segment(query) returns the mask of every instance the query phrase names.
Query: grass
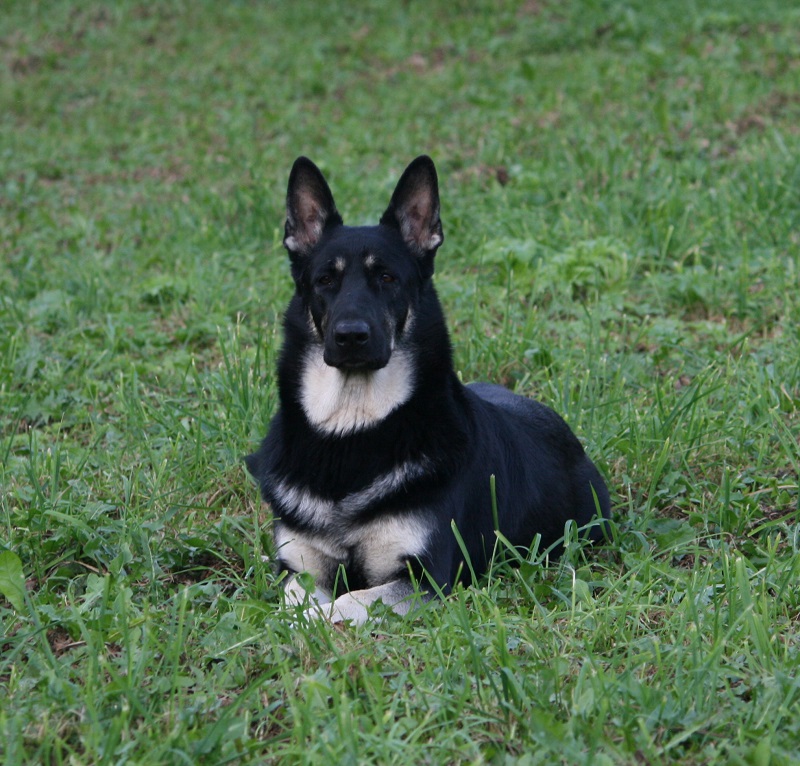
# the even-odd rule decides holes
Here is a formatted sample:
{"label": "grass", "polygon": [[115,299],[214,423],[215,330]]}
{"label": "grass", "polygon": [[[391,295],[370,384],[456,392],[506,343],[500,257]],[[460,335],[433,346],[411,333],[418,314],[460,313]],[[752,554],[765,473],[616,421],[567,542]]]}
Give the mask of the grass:
{"label": "grass", "polygon": [[[4,764],[356,763],[791,764],[800,761],[800,537],[797,526],[800,416],[800,10],[789,2],[466,2],[321,4],[70,2],[7,2],[0,18],[0,251],[0,751]],[[615,500],[616,542],[592,552],[573,542],[560,562],[547,564],[536,551],[516,570],[500,566],[487,579],[405,619],[393,617],[363,629],[301,624],[279,605],[280,585],[262,556],[271,550],[268,517],[242,467],[276,407],[274,360],[280,341],[279,316],[292,288],[280,239],[286,178],[293,158],[305,152],[324,168],[347,222],[376,221],[404,164],[423,151],[435,157],[441,178],[445,235],[437,277],[463,379],[491,379],[538,397],[564,414],[608,478]]]}

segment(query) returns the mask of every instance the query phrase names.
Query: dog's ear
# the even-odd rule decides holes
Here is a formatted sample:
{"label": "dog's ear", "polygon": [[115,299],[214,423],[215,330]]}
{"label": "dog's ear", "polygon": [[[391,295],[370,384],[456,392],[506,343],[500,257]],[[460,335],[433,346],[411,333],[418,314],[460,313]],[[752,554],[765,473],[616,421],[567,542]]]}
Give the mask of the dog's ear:
{"label": "dog's ear", "polygon": [[284,245],[291,255],[307,256],[319,241],[326,228],[342,224],[342,219],[336,208],[331,191],[321,172],[313,162],[302,155],[295,161],[290,174],[288,185],[286,203],[287,216],[285,226]]}
{"label": "dog's ear", "polygon": [[440,216],[440,209],[437,174],[434,164],[430,157],[422,155],[411,162],[402,175],[395,189],[388,207],[379,222],[383,225],[398,228],[404,240],[417,256],[432,255],[443,242],[443,232]]}

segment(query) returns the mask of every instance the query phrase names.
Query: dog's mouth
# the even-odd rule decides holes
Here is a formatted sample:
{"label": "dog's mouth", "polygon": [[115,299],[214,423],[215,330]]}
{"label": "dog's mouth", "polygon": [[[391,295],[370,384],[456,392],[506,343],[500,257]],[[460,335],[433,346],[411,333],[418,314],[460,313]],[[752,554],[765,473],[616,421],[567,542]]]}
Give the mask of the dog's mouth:
{"label": "dog's mouth", "polygon": [[326,365],[335,368],[344,373],[360,373],[365,374],[379,370],[385,367],[388,363],[389,357],[385,359],[370,357],[342,357],[336,354],[329,354],[327,348],[323,355],[323,359]]}

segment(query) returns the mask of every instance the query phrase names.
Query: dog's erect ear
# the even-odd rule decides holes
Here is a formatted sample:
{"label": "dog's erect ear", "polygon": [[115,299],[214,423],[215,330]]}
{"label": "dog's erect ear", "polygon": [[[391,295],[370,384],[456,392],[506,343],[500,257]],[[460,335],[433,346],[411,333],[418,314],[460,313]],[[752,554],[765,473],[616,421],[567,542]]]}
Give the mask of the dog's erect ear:
{"label": "dog's erect ear", "polygon": [[422,155],[411,162],[399,180],[387,209],[380,220],[380,224],[398,228],[407,245],[419,256],[434,253],[443,241],[443,231],[440,218],[440,208],[437,176],[434,164],[430,157]]}
{"label": "dog's erect ear", "polygon": [[336,208],[331,191],[321,172],[313,162],[302,155],[295,162],[292,168],[288,184],[286,203],[287,215],[285,227],[284,245],[291,255],[308,255],[319,241],[326,228],[342,224],[342,219]]}

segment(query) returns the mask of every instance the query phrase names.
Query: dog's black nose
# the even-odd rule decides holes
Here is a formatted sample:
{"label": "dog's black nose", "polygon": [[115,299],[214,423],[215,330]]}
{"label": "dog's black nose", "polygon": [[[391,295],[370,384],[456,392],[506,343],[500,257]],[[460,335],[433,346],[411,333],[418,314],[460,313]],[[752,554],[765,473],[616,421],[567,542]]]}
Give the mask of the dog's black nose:
{"label": "dog's black nose", "polygon": [[334,339],[337,346],[343,349],[351,349],[363,346],[370,340],[370,329],[368,323],[362,320],[340,320],[334,327]]}

